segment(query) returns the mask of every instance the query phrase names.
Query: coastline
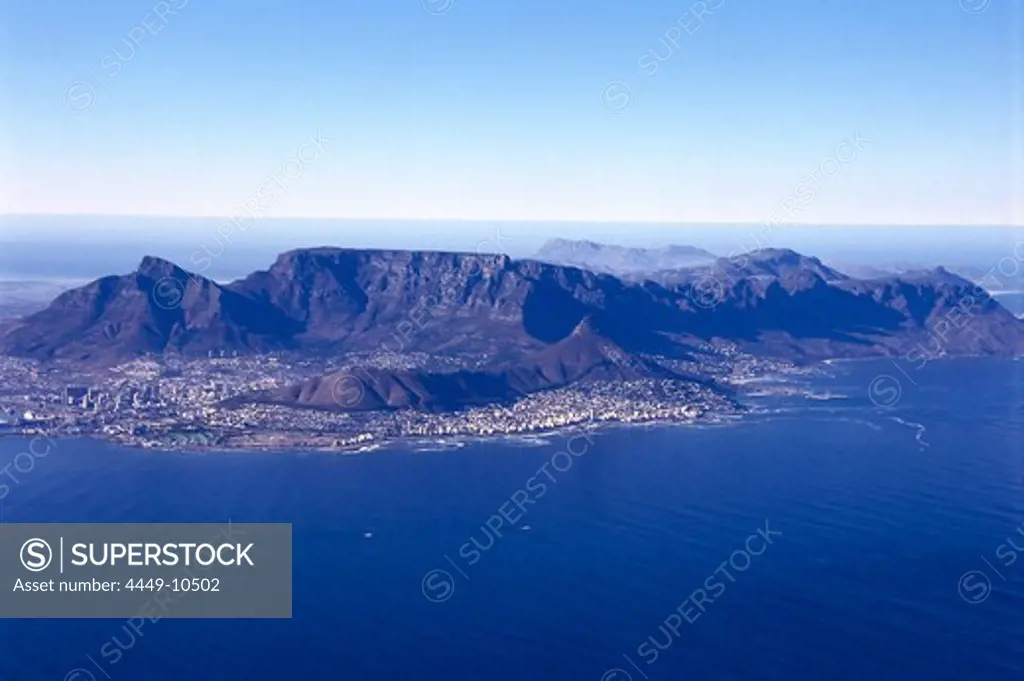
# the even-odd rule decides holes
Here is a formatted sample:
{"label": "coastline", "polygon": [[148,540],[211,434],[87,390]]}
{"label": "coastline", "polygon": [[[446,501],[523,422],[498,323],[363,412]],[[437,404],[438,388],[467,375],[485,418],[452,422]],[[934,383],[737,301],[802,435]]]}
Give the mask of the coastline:
{"label": "coastline", "polygon": [[[350,455],[403,447],[425,452],[453,449],[477,442],[507,442],[537,447],[544,440],[585,429],[596,431],[629,428],[667,428],[723,425],[760,413],[765,400],[796,398],[812,402],[847,401],[855,397],[849,386],[822,385],[821,381],[837,380],[844,368],[899,359],[890,356],[825,359],[803,365],[800,371],[781,371],[741,377],[722,382],[722,386],[733,391],[730,399],[687,411],[680,410],[680,416],[623,419],[586,416],[586,398],[581,394],[574,411],[576,420],[562,425],[501,432],[405,433],[369,432],[356,426],[347,434],[326,430],[277,430],[273,428],[231,431],[212,426],[185,426],[192,429],[135,433],[119,432],[55,432],[42,421],[5,424],[0,429],[0,439],[38,439],[57,440],[83,438],[138,450],[186,453],[226,453],[239,452],[314,453]],[[978,355],[943,357],[935,360],[1001,359],[1012,362],[1021,358]]]}
{"label": "coastline", "polygon": [[582,433],[599,434],[615,430],[720,426],[740,421],[752,409],[744,407],[734,412],[718,413],[687,420],[623,421],[619,420],[585,421],[557,428],[518,433],[489,435],[405,436],[386,438],[367,444],[356,444],[338,447],[320,447],[248,444],[235,446],[213,445],[196,445],[175,447],[157,446],[122,440],[100,433],[85,433],[51,436],[44,433],[15,431],[0,432],[0,440],[33,440],[41,438],[54,442],[82,439],[111,444],[134,451],[167,454],[226,454],[248,452],[254,453],[348,455],[362,454],[400,447],[407,447],[417,452],[443,451],[461,448],[471,444],[498,442],[533,447],[543,446],[547,440],[557,437],[578,437]]}

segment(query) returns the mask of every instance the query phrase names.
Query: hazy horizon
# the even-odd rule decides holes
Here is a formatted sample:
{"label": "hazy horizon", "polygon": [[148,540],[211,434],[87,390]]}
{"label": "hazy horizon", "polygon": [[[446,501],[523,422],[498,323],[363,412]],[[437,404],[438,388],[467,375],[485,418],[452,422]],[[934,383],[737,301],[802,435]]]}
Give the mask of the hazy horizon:
{"label": "hazy horizon", "polygon": [[860,226],[777,224],[683,224],[663,225],[628,223],[377,220],[369,230],[366,220],[304,220],[267,218],[235,223],[218,218],[63,216],[0,216],[0,279],[54,278],[81,279],[131,271],[145,254],[172,260],[186,269],[204,255],[212,261],[206,274],[218,279],[230,279],[270,265],[277,254],[291,249],[324,246],[391,249],[505,253],[516,258],[531,258],[548,238],[583,239],[605,244],[645,248],[673,245],[697,246],[722,257],[761,248],[789,248],[840,265],[872,266],[901,265],[992,268],[1004,257],[1018,258],[1024,238],[1024,228],[997,226]]}

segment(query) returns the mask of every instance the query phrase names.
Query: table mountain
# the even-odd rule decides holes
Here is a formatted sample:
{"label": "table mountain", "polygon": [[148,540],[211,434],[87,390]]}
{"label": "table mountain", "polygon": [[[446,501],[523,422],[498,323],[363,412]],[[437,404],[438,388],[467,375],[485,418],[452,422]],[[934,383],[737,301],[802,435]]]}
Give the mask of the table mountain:
{"label": "table mountain", "polygon": [[756,252],[694,271],[677,282],[633,282],[581,269],[495,255],[457,253],[316,248],[284,252],[268,269],[223,286],[158,258],[146,257],[131,274],[105,277],[58,296],[50,306],[0,330],[0,354],[104,362],[124,361],[145,354],[201,355],[218,350],[248,354],[282,350],[331,353],[380,352],[474,353],[490,356],[496,364],[519,361],[567,338],[585,317],[600,321],[601,334],[626,352],[684,356],[695,342],[718,338],[734,341],[750,351],[788,358],[816,359],[902,353],[920,344],[934,344],[934,330],[946,327],[937,351],[947,354],[1016,354],[1024,351],[1024,325],[981,289],[944,269],[871,280],[852,279],[792,250]]}

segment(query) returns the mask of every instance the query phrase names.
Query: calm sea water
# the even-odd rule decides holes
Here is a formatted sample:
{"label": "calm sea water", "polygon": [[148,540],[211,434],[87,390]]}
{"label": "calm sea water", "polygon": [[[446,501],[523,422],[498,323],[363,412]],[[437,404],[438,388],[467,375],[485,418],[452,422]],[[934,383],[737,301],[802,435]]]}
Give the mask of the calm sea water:
{"label": "calm sea water", "polygon": [[[156,255],[170,259],[187,269],[202,268],[201,274],[220,280],[230,280],[270,266],[277,254],[290,249],[326,245],[366,248],[395,248],[507,253],[514,257],[531,257],[550,235],[641,247],[674,244],[694,245],[724,255],[757,247],[761,224],[652,224],[565,222],[560,223],[421,220],[298,219],[262,218],[232,231],[227,239],[221,234],[225,219],[211,218],[112,216],[0,215],[0,279],[26,280],[91,278],[134,271],[143,255]],[[766,246],[785,247],[843,264],[884,265],[895,262],[916,263],[916,267],[973,266],[985,272],[1013,256],[1024,235],[1020,228],[972,226],[814,225],[776,225]]]}
{"label": "calm sea water", "polygon": [[[614,681],[653,679],[1007,680],[1024,678],[1024,553],[1008,564],[1007,540],[1024,549],[1024,473],[1021,362],[965,360],[931,364],[904,377],[892,363],[842,365],[817,390],[850,396],[846,400],[761,399],[765,413],[722,427],[617,430],[600,434],[566,469],[564,436],[533,447],[491,443],[433,452],[400,448],[353,456],[235,453],[206,455],[141,452],[89,441],[65,441],[19,480],[3,502],[3,521],[281,521],[294,523],[294,618],[280,621],[158,621],[133,638],[119,621],[0,620],[0,680],[119,679],[172,680],[349,679],[355,681],[576,679]],[[480,528],[547,463],[546,493],[497,538]],[[6,464],[25,443],[0,440],[0,463]],[[114,637],[125,650],[116,664],[99,653]],[[701,611],[689,597],[702,588]],[[768,524],[772,543],[759,539]]]}

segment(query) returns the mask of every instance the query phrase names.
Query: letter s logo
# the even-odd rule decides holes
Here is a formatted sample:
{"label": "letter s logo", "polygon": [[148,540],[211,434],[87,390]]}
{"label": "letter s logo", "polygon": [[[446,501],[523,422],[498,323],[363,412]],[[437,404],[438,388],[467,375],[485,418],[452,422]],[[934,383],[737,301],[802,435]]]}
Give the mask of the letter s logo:
{"label": "letter s logo", "polygon": [[26,541],[23,545],[20,552],[20,559],[24,567],[28,570],[34,572],[39,572],[46,569],[52,561],[52,550],[46,541],[38,538],[34,538]]}

